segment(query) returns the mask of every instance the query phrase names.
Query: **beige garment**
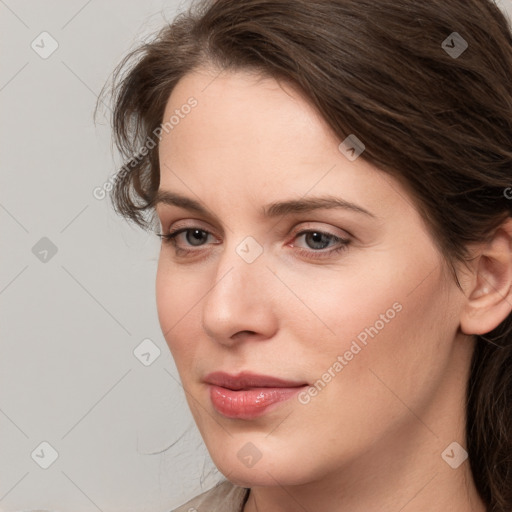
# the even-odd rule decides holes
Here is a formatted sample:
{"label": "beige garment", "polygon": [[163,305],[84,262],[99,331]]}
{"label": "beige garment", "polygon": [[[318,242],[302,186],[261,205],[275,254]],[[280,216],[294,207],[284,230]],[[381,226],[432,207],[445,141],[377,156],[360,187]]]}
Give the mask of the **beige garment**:
{"label": "beige garment", "polygon": [[249,494],[250,489],[235,485],[226,479],[209,490],[193,498],[171,512],[242,512],[244,506]]}

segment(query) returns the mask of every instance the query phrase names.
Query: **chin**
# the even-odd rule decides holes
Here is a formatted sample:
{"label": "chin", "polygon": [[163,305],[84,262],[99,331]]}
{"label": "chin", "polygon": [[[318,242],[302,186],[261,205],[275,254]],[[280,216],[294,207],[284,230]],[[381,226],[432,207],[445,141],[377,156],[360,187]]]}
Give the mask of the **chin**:
{"label": "chin", "polygon": [[[260,459],[252,465],[247,465],[243,462],[244,452],[239,456],[239,449],[230,451],[229,447],[221,453],[212,453],[212,459],[219,471],[230,481],[236,485],[244,487],[285,485],[302,485],[316,478],[312,467],[310,471],[307,465],[307,460],[291,460],[283,455],[284,447],[279,455],[273,450],[269,449],[265,452],[262,451]],[[247,464],[252,463],[248,459]]]}

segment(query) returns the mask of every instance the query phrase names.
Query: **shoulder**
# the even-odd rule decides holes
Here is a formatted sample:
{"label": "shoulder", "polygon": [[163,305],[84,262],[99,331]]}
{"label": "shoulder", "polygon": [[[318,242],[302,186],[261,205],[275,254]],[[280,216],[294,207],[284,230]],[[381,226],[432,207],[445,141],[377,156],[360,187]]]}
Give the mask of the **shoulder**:
{"label": "shoulder", "polygon": [[241,512],[249,492],[249,488],[240,487],[235,485],[228,480],[224,480],[216,485],[212,488],[195,497],[171,512]]}

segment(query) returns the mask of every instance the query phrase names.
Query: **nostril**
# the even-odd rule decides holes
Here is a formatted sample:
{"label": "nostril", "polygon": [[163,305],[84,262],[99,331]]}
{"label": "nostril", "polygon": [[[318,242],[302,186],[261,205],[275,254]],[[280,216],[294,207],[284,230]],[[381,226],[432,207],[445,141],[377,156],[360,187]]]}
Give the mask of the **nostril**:
{"label": "nostril", "polygon": [[233,335],[232,338],[235,338],[242,335],[247,334],[257,334],[254,331],[246,330],[242,331],[240,331]]}

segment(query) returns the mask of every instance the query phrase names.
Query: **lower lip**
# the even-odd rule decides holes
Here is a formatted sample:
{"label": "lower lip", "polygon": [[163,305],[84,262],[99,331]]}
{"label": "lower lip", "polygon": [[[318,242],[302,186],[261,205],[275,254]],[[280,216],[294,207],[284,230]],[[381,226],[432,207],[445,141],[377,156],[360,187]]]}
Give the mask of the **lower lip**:
{"label": "lower lip", "polygon": [[237,391],[214,385],[209,385],[210,391],[210,398],[215,409],[221,414],[229,418],[244,419],[252,419],[263,415],[271,405],[285,401],[291,398],[307,386],[287,388],[255,388],[247,390],[239,390]]}

